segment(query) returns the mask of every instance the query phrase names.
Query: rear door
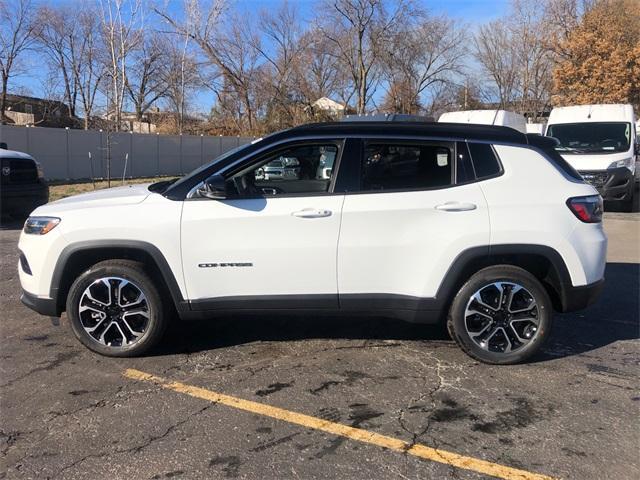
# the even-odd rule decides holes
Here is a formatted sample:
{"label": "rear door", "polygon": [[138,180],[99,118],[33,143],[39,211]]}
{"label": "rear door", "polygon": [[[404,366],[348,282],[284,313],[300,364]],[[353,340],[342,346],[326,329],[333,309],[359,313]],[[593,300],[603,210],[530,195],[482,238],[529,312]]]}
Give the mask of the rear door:
{"label": "rear door", "polygon": [[456,142],[417,140],[365,139],[362,144],[358,191],[346,195],[342,213],[342,223],[338,248],[338,285],[341,307],[346,309],[401,308],[415,309],[423,300],[435,297],[442,280],[455,259],[463,250],[476,246],[488,246],[490,233],[487,205],[479,186],[473,182],[473,172],[465,142]]}

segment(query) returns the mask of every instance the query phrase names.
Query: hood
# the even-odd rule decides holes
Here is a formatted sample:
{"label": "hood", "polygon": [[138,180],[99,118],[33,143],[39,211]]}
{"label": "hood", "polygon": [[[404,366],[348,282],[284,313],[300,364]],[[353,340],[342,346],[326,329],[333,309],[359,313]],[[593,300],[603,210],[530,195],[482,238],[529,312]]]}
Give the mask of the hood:
{"label": "hood", "polygon": [[628,151],[626,152],[621,152],[605,154],[565,154],[559,152],[564,159],[575,169],[579,171],[602,170],[606,170],[611,163],[620,160],[627,159],[633,156],[632,152]]}
{"label": "hood", "polygon": [[148,189],[149,183],[145,184],[138,184],[98,190],[72,196],[55,201],[38,208],[34,214],[41,215],[81,208],[90,208],[120,205],[131,205],[140,203],[152,193]]}

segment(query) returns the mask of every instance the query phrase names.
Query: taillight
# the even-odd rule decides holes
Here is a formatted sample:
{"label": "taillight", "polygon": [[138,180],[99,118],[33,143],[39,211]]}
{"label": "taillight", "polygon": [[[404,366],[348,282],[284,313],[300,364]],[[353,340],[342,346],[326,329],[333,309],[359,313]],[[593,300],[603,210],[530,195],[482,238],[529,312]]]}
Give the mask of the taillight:
{"label": "taillight", "polygon": [[578,219],[586,223],[598,223],[602,221],[603,207],[603,201],[601,195],[590,195],[592,196],[574,197],[567,199],[567,205],[569,208]]}

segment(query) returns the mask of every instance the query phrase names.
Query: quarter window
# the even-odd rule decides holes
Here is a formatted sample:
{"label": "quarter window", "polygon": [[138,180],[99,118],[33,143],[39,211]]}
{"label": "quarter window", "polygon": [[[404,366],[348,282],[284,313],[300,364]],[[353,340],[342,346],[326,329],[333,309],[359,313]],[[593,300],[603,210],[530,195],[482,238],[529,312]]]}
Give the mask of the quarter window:
{"label": "quarter window", "polygon": [[476,176],[479,179],[495,175],[500,173],[501,168],[497,158],[491,145],[480,143],[470,143],[468,144]]}
{"label": "quarter window", "polygon": [[394,190],[439,188],[451,185],[453,168],[452,163],[453,155],[451,147],[434,144],[402,144],[368,143],[365,148],[362,170],[362,187],[363,191],[376,190]]}

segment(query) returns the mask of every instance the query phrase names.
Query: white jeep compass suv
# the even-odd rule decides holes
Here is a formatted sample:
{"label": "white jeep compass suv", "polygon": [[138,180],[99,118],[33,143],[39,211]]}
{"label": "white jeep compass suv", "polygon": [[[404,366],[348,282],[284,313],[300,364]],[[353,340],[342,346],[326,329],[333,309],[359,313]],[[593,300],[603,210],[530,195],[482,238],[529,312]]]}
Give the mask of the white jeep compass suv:
{"label": "white jeep compass suv", "polygon": [[[159,342],[167,323],[240,311],[275,313],[279,311],[366,313],[425,323],[446,322],[451,335],[464,351],[480,361],[499,364],[518,363],[536,352],[549,335],[554,310],[565,312],[583,308],[595,299],[602,286],[607,240],[601,224],[602,198],[553,149],[556,139],[524,134],[506,127],[414,122],[351,122],[308,125],[280,132],[225,154],[178,181],[110,189],[67,198],[37,208],[27,221],[20,239],[19,271],[24,303],[41,314],[58,317],[65,309],[75,335],[87,348],[108,356],[139,356]],[[282,157],[298,159],[296,179],[264,176],[264,166]],[[318,166],[327,154],[335,158],[329,176]]]}

